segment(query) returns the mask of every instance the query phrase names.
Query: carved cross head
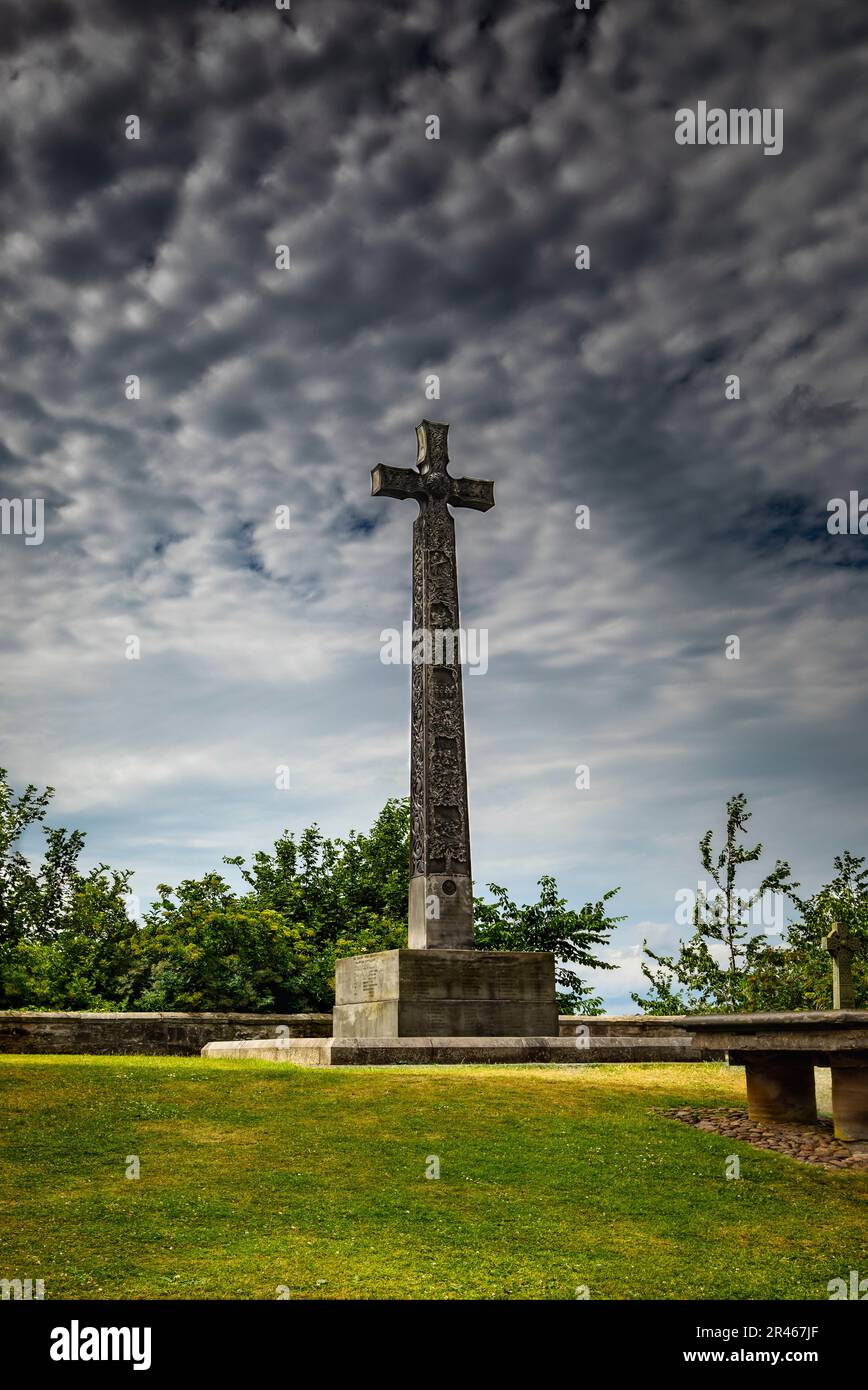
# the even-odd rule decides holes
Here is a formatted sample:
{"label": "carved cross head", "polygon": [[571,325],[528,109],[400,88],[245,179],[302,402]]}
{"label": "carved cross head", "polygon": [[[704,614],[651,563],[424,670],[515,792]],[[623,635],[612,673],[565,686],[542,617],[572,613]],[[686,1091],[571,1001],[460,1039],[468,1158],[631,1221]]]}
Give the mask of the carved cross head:
{"label": "carved cross head", "polygon": [[417,469],[394,468],[380,463],[372,471],[372,495],[416,500],[422,508],[432,503],[443,503],[485,511],[494,506],[494,482],[474,479],[455,479],[448,472],[448,424],[424,420],[416,427],[417,441]]}
{"label": "carved cross head", "polygon": [[847,960],[857,953],[860,943],[860,938],[839,923],[835,923],[827,935],[822,938],[821,945],[835,960],[843,955]]}

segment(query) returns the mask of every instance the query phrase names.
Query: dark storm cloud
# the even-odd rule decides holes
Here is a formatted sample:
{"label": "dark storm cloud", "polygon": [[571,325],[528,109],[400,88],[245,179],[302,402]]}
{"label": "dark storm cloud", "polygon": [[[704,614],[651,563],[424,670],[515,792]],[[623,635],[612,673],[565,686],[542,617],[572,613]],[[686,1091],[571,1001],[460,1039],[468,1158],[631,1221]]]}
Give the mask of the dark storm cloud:
{"label": "dark storm cloud", "polygon": [[[628,913],[619,999],[634,981],[640,920],[671,940],[673,893],[696,877],[695,842],[733,790],[748,790],[771,853],[788,853],[804,882],[822,875],[845,843],[864,849],[865,629],[859,538],[828,535],[826,503],[865,479],[862,402],[866,387],[864,250],[868,16],[857,3],[593,3],[365,3],[361,0],[186,4],[7,4],[3,39],[1,468],[4,493],[51,500],[43,547],[0,546],[3,589],[29,618],[4,633],[5,748],[14,777],[55,783],[66,819],[88,827],[95,856],[135,865],[140,893],[316,817],[334,831],[362,823],[406,783],[407,672],[379,663],[379,633],[407,617],[411,507],[367,498],[372,463],[413,463],[413,424],[424,415],[452,420],[453,472],[497,479],[496,511],[457,519],[465,621],[490,628],[491,671],[467,682],[476,873],[522,891],[549,870],[581,901],[620,881]],[[673,113],[698,102],[783,108],[784,151],[676,146]],[[278,763],[292,764],[292,794],[272,789]],[[574,789],[576,763],[592,764],[592,791]],[[123,660],[127,634],[141,636],[142,661]],[[724,638],[741,635],[741,661],[724,661]],[[291,246],[292,270],[275,270],[275,246]],[[574,247],[591,246],[591,270],[574,269]],[[577,504],[591,506],[591,531],[575,530]],[[141,140],[124,139],[127,115],[140,116]],[[440,117],[441,140],[424,140],[428,115]],[[728,375],[740,376],[741,399],[724,399]],[[292,508],[288,533],[273,523],[279,505]],[[429,375],[441,377],[441,399],[425,399]],[[141,378],[141,400],[126,399],[129,376]]]}
{"label": "dark storm cloud", "polygon": [[7,57],[12,57],[43,38],[57,39],[69,31],[74,22],[74,9],[61,0],[34,0],[34,3],[6,6],[0,31],[0,53]]}
{"label": "dark storm cloud", "polygon": [[860,407],[853,401],[832,401],[824,402],[818,399],[813,387],[807,383],[794,386],[785,401],[779,406],[774,415],[775,422],[786,429],[835,430],[851,424],[859,413]]}

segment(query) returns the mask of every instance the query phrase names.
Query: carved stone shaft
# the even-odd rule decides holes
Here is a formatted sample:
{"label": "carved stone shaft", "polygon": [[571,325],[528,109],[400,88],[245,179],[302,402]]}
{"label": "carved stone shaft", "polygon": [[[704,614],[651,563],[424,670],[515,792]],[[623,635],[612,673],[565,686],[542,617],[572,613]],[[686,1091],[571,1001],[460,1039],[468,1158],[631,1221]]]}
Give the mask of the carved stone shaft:
{"label": "carved stone shaft", "polygon": [[832,957],[833,997],[833,1010],[855,1009],[855,991],[851,969],[852,960],[858,949],[860,939],[841,924],[835,923],[828,934],[822,938],[821,945]]}
{"label": "carved stone shaft", "polygon": [[448,472],[447,425],[424,421],[418,427],[418,471],[379,466],[372,471],[373,494],[417,500],[420,510],[413,529],[413,652],[411,706],[411,854],[409,902],[409,947],[463,949],[473,941],[472,892],[461,660],[461,639],[454,523],[447,504],[487,511],[494,503],[492,482],[452,478]]}
{"label": "carved stone shaft", "polygon": [[433,499],[421,508],[413,529],[413,614],[414,642],[411,707],[411,874],[409,901],[409,947],[468,947],[473,940],[472,897],[462,678],[458,633],[459,615],[454,523],[444,500]]}

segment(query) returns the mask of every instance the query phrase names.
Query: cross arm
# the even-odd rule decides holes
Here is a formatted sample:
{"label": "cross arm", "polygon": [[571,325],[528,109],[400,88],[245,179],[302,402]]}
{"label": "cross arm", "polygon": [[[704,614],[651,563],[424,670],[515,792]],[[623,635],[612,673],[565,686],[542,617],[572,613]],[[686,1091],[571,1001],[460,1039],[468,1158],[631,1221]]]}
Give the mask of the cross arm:
{"label": "cross arm", "polygon": [[371,471],[372,483],[372,496],[386,496],[398,499],[420,499],[424,494],[419,473],[414,469],[398,468],[378,463]]}
{"label": "cross arm", "polygon": [[463,478],[453,480],[448,500],[451,505],[466,507],[481,511],[487,511],[495,505],[494,492],[494,483],[490,481]]}

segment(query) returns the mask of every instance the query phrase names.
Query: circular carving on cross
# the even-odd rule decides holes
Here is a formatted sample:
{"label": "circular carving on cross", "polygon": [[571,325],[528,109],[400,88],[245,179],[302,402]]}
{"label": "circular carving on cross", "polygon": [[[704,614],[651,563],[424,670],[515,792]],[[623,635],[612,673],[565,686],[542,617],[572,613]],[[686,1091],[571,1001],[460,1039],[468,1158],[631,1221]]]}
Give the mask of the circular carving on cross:
{"label": "circular carving on cross", "polygon": [[435,499],[444,499],[450,494],[450,478],[445,473],[423,473],[425,490],[429,496]]}

